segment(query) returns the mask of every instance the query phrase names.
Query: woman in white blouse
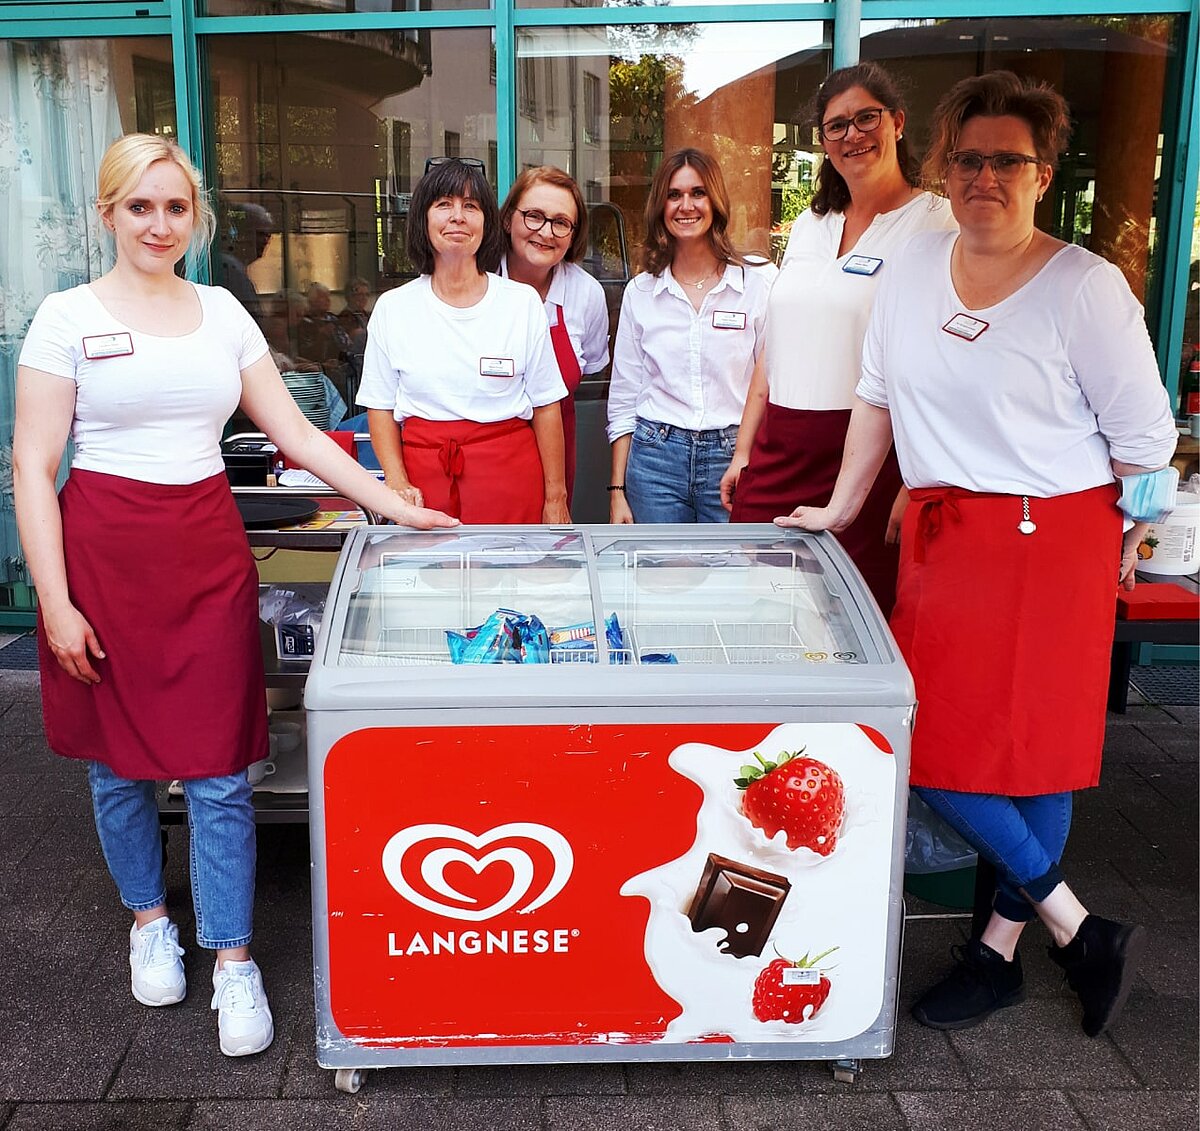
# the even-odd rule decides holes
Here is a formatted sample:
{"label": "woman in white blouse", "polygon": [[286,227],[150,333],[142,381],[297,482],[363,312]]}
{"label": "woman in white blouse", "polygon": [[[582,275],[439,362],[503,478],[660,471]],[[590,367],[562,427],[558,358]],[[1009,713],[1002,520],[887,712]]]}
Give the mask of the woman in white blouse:
{"label": "woman in white blouse", "polygon": [[724,522],[729,518],[721,503],[719,483],[732,455],[752,370],[762,349],[766,302],[774,268],[748,266],[728,238],[729,200],[721,170],[711,155],[688,147],[666,157],[653,179],[647,204],[643,271],[626,286],[617,332],[608,405],[608,437],[611,443],[610,522],[669,523]]}
{"label": "woman in white blouse", "polygon": [[931,1028],[962,1029],[1025,997],[1018,942],[1030,921],[1040,918],[1052,940],[1049,952],[1081,1000],[1083,1032],[1096,1037],[1110,1025],[1130,990],[1144,938],[1143,929],[1090,914],[1063,879],[1062,860],[1071,821],[1073,791],[1098,784],[1118,580],[1130,589],[1147,509],[1138,491],[1171,481],[1163,468],[1175,448],[1175,430],[1140,306],[1116,266],[1038,230],[1034,217],[1070,135],[1070,110],[1055,90],[996,71],[957,83],[937,106],[925,175],[945,185],[961,231],[921,233],[894,257],[872,310],[844,462],[828,507],[800,507],[782,524],[839,531],[853,520],[893,439],[910,500],[904,519],[893,633],[913,673],[920,705],[913,735],[910,780],[917,792],[996,867],[998,879],[991,916],[979,937],[955,949],[956,966],[915,1003],[914,1018]]}

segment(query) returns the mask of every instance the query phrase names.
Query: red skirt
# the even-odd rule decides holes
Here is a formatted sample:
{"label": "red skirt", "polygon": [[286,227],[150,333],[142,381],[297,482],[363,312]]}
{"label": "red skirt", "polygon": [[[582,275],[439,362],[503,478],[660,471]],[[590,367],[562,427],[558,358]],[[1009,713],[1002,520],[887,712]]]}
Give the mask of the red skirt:
{"label": "red skirt", "polygon": [[443,511],[467,524],[541,524],[544,498],[543,471],[532,426],[527,420],[516,419],[495,423],[480,423],[469,421],[431,421],[410,417],[404,421],[402,436],[406,471],[410,481],[423,492],[425,506]]}
{"label": "red skirt", "polygon": [[51,652],[39,617],[38,638],[45,731],[50,748],[62,756],[103,762],[122,778],[151,780],[223,776],[244,770],[252,761],[267,757],[268,741],[263,664],[258,632],[258,576],[238,512],[223,473],[194,484],[164,486],[75,468],[59,495],[68,589],[72,601],[94,629],[106,659],[91,660],[102,681],[89,686],[66,675]]}
{"label": "red skirt", "polygon": [[914,678],[918,700],[910,772],[911,784],[954,791],[1028,796],[1095,786],[1099,780],[1122,526],[1115,485],[1047,499],[1029,498],[1033,534],[1019,533],[1023,505],[1019,496],[978,494],[955,488],[913,489],[903,525],[899,585],[891,627]]}
{"label": "red skirt", "polygon": [[[731,522],[768,522],[801,506],[827,506],[840,468],[851,410],[796,410],[769,403],[755,438],[750,459],[737,484],[731,515]],[[836,537],[857,566],[886,617],[894,605],[899,555],[898,547],[884,542],[888,520],[902,482],[894,450],[890,450],[857,519]]]}

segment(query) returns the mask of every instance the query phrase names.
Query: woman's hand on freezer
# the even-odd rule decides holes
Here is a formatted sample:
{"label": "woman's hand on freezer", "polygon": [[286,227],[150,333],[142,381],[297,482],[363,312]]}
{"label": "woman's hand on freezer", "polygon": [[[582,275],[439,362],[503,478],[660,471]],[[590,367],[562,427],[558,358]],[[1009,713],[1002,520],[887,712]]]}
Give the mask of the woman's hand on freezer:
{"label": "woman's hand on freezer", "polygon": [[748,458],[735,455],[722,477],[719,484],[721,505],[728,511],[732,511],[733,498],[743,470],[748,464]]}
{"label": "woman's hand on freezer", "polygon": [[610,516],[609,520],[611,524],[634,524],[634,518],[623,491],[611,491],[610,496]]}
{"label": "woman's hand on freezer", "polygon": [[[452,517],[440,511],[412,505],[402,498],[384,515],[395,523],[419,529],[429,529],[460,526],[460,520]],[[417,487],[411,490],[418,491]]]}
{"label": "woman's hand on freezer", "polygon": [[572,522],[564,493],[563,497],[554,499],[547,498],[544,503],[542,515],[542,524],[553,525],[568,525]]}
{"label": "woman's hand on freezer", "polygon": [[100,677],[93,667],[89,656],[98,660],[107,658],[92,627],[83,615],[71,604],[58,611],[42,610],[43,624],[49,646],[60,666],[69,676],[86,684],[100,683]]}
{"label": "woman's hand on freezer", "polygon": [[773,521],[777,526],[795,528],[813,532],[827,530],[835,531],[844,527],[845,523],[839,523],[840,515],[830,507],[808,507],[802,506],[796,508],[790,515],[776,517]]}

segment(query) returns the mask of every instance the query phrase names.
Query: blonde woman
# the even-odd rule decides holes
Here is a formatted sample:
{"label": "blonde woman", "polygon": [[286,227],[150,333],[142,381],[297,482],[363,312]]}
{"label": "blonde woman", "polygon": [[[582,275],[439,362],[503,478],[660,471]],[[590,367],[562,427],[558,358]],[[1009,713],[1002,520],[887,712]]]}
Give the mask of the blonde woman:
{"label": "blonde woman", "polygon": [[[117,248],[114,268],[97,281],[46,297],[30,326],[18,367],[13,484],[20,535],[39,598],[38,638],[47,741],[57,755],[87,761],[99,840],[122,902],[133,913],[129,949],[132,995],[145,1006],[171,1006],[187,994],[177,930],[166,909],[155,781],[182,779],[189,813],[192,889],[198,946],[215,952],[212,984],[221,1050],[232,1057],[261,1052],[273,1040],[273,1021],[259,970],[250,953],[255,862],[254,817],[246,768],[268,752],[264,684],[257,630],[257,574],[223,470],[219,441],[224,422],[239,405],[291,458],[363,505],[411,526],[453,526],[445,515],[410,506],[377,482],[306,421],[280,379],[262,333],[229,291],[190,283],[175,273],[184,255],[204,253],[214,222],[196,170],[174,142],[136,133],[115,141],[101,160],[97,209]],[[56,497],[56,475],[68,438],[76,449],[69,479]]]}

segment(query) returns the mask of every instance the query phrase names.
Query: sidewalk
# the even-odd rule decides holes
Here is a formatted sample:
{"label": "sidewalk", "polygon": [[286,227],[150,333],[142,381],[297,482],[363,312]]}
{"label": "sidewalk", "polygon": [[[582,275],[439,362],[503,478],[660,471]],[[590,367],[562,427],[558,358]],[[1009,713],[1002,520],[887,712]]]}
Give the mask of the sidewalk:
{"label": "sidewalk", "polygon": [[359,1095],[340,1095],[314,1058],[307,830],[301,826],[262,827],[255,945],[276,1015],[276,1043],[262,1056],[231,1061],[220,1054],[205,992],[211,964],[193,944],[185,829],[171,830],[167,888],[184,943],[191,996],[179,1007],[149,1011],[128,994],[127,916],[117,901],[95,838],[84,768],[51,755],[43,739],[36,673],[0,671],[0,1018],[7,1053],[0,1064],[0,1130],[232,1128],[477,1129],[481,1131],[810,1131],[840,1128],[1055,1131],[1059,1129],[1196,1131],[1198,1061],[1198,905],[1197,708],[1153,706],[1133,695],[1127,716],[1110,715],[1103,785],[1079,796],[1065,871],[1084,902],[1101,914],[1142,922],[1151,932],[1146,960],[1125,1012],[1108,1035],[1091,1041],[1080,1031],[1076,1002],[1045,954],[1043,934],[1035,928],[1023,951],[1030,1000],[973,1029],[950,1035],[921,1029],[907,1017],[907,1006],[944,965],[950,945],[964,937],[965,920],[945,917],[941,908],[909,901],[897,1051],[888,1061],[867,1061],[856,1085],[835,1084],[825,1064],[748,1062],[653,1066],[396,1069],[371,1073]]}

